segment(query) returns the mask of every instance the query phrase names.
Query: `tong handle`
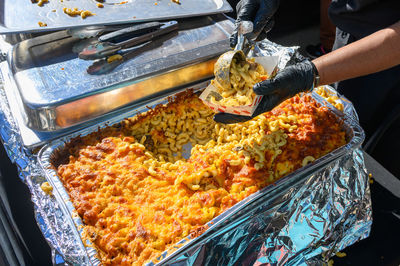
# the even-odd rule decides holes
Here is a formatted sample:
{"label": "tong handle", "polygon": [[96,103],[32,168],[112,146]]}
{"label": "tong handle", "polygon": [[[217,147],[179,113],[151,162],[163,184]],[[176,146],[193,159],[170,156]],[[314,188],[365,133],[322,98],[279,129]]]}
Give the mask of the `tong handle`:
{"label": "tong handle", "polygon": [[234,49],[235,50],[241,50],[247,55],[251,47],[251,42],[246,36],[253,31],[253,23],[249,21],[241,21],[238,27],[238,36],[237,43]]}
{"label": "tong handle", "polygon": [[153,39],[156,37],[160,36],[178,29],[178,22],[176,21],[171,21],[164,23],[160,23],[161,25],[159,29],[142,35],[122,42],[117,44],[123,48],[134,46]]}
{"label": "tong handle", "polygon": [[246,40],[243,34],[238,34],[237,43],[234,49],[235,50],[243,50]]}
{"label": "tong handle", "polygon": [[106,34],[99,37],[98,39],[100,42],[104,42],[112,40],[119,37],[123,37],[124,35],[133,34],[140,34],[146,31],[153,30],[159,28],[162,24],[159,22],[150,22],[148,23],[140,24],[125,28]]}

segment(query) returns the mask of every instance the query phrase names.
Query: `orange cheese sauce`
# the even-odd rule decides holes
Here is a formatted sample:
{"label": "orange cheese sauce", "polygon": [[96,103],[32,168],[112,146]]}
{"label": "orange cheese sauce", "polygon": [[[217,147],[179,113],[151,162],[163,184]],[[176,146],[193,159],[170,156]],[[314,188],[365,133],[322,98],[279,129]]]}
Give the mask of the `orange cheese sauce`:
{"label": "orange cheese sauce", "polygon": [[[117,125],[100,130],[87,136],[74,139],[68,146],[68,156],[57,168],[58,174],[65,186],[78,213],[84,222],[86,235],[94,244],[104,265],[140,265],[158,258],[161,253],[189,235],[197,236],[205,230],[205,224],[238,202],[302,166],[305,157],[310,156],[316,159],[345,144],[345,133],[340,122],[326,107],[319,105],[310,95],[296,96],[287,100],[271,111],[240,125],[225,126],[216,124],[212,119],[213,114],[194,93],[187,92],[165,106],[161,106],[143,115],[128,119]],[[197,111],[200,116],[186,116],[185,121],[204,119],[208,122],[202,126],[208,135],[204,138],[198,134],[197,142],[206,143],[195,145],[189,159],[177,158],[164,159],[160,145],[172,145],[171,133],[167,134],[157,122],[151,123],[156,115],[161,115],[161,122],[168,117],[168,130],[178,127],[189,132],[194,129],[184,127],[179,121],[183,114]],[[247,141],[252,136],[260,133],[265,142]],[[263,151],[265,159],[256,154],[256,148],[267,146]],[[147,130],[144,138],[139,132],[143,127]],[[175,130],[176,136],[175,141],[179,140],[179,130]],[[232,133],[220,135],[224,130]],[[265,128],[256,127],[265,124]],[[283,119],[287,122],[276,122]]]}

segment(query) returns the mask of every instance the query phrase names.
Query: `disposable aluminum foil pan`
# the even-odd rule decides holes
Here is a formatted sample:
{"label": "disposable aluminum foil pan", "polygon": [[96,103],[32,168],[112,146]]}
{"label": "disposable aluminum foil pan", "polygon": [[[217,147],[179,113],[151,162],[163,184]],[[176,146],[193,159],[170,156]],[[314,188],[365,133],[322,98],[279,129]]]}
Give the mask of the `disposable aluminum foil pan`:
{"label": "disposable aluminum foil pan", "polygon": [[[298,182],[298,178],[288,179],[287,183],[281,184],[274,192],[273,196],[254,201],[254,209],[249,205],[230,219],[226,219],[229,223],[220,223],[220,227],[214,227],[213,231],[209,230],[206,236],[193,239],[184,251],[170,255],[164,253],[167,263],[177,265],[262,265],[319,265],[326,261],[338,251],[368,236],[371,229],[372,219],[372,210],[368,180],[362,150],[348,144],[346,151],[339,150],[342,154],[319,170],[304,177]],[[53,196],[46,194],[40,187],[47,180],[38,161],[37,149],[27,148],[24,144],[20,126],[10,109],[14,103],[8,101],[4,91],[0,86],[0,136],[9,157],[17,166],[20,179],[25,182],[30,191],[37,223],[51,248],[54,265],[90,265],[90,253],[94,250],[86,250],[83,246],[74,222],[70,222],[62,210],[60,202]],[[287,62],[295,62],[297,58],[294,47],[283,47],[265,40],[259,44],[263,56],[281,53],[281,61],[278,66],[282,69]],[[350,102],[344,101],[344,114],[348,123],[358,128],[358,120],[353,106]],[[119,121],[125,117],[116,114],[114,119],[110,120],[110,125]],[[126,116],[134,115],[134,113],[125,112]],[[362,142],[352,138],[353,143]],[[100,121],[95,124],[104,125]]]}
{"label": "disposable aluminum foil pan", "polygon": [[[227,0],[183,0],[178,4],[171,1],[127,0],[128,1],[114,0],[107,0],[103,2],[104,8],[98,8],[95,0],[78,1],[74,0],[65,1],[55,0],[51,0],[40,7],[32,1],[20,0],[3,0],[1,3],[0,16],[1,20],[0,25],[0,33],[15,33],[33,31],[51,31],[69,28],[96,25],[107,25],[169,19],[209,15],[210,14],[223,13],[233,11]],[[76,8],[83,10],[88,10],[96,14],[81,20],[80,16],[74,17],[69,16],[63,13],[63,8]],[[41,27],[38,22],[46,23],[47,27]]]}
{"label": "disposable aluminum foil pan", "polygon": [[[238,261],[250,260],[263,262],[261,255],[267,256],[268,252],[274,251],[267,257],[274,257],[279,263],[292,261],[300,250],[309,248],[312,255],[318,255],[326,251],[330,257],[335,248],[318,250],[318,241],[326,241],[330,239],[335,244],[340,243],[346,235],[336,234],[331,235],[334,231],[343,232],[346,228],[346,215],[361,215],[365,206],[356,203],[357,199],[352,197],[348,198],[340,193],[368,193],[368,182],[365,174],[355,181],[351,172],[344,171],[338,165],[345,164],[357,164],[347,166],[348,168],[355,167],[363,169],[363,162],[354,162],[354,154],[360,156],[359,149],[364,139],[363,131],[355,120],[329,105],[327,105],[336,116],[343,121],[346,134],[347,144],[282,178],[273,184],[253,194],[215,218],[207,224],[208,229],[199,236],[195,238],[188,237],[177,243],[176,248],[163,252],[159,264],[184,262],[189,264],[198,263],[211,263],[211,265],[232,264]],[[137,113],[147,111],[148,107],[144,106],[111,120],[50,143],[41,149],[38,155],[39,162],[47,180],[54,188],[53,193],[70,225],[75,228],[74,235],[86,251],[85,256],[82,260],[92,265],[98,265],[99,261],[90,242],[83,243],[82,226],[82,221],[74,208],[69,196],[57,174],[52,162],[63,150],[67,142],[78,135],[83,136],[96,131],[100,128],[117,123]],[[247,254],[254,251],[249,244],[255,245],[255,241],[260,245],[266,245],[265,240],[270,240],[270,246],[266,246],[259,250],[257,256]],[[360,239],[369,234],[369,228],[362,227],[353,237]],[[148,106],[153,107],[167,102],[167,97],[154,102]],[[320,96],[314,93],[313,97],[320,103],[327,104]],[[345,213],[346,204],[353,204],[353,208],[348,214],[349,208]],[[340,248],[344,247],[353,241],[347,240]],[[204,89],[205,85],[200,84],[196,90]],[[285,231],[291,231],[293,235],[285,236]],[[284,234],[281,236],[271,237],[275,234]],[[221,253],[230,253],[221,257]],[[360,169],[354,174],[361,174]],[[292,227],[287,229],[280,231],[286,227]]]}

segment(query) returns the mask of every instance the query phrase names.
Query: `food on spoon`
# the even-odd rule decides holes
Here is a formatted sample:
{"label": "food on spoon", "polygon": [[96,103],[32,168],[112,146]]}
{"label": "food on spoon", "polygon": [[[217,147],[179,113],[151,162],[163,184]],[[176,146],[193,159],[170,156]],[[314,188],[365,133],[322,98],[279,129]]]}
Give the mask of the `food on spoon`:
{"label": "food on spoon", "polygon": [[254,61],[254,58],[250,59],[246,59],[245,61],[239,60],[235,57],[232,61],[230,69],[230,83],[228,88],[223,86],[215,80],[212,81],[212,84],[217,88],[217,92],[222,96],[222,99],[218,99],[212,95],[210,101],[215,104],[219,105],[230,106],[239,106],[248,105],[252,104],[256,95],[253,91],[253,86],[258,83],[268,78],[268,76],[262,65]]}

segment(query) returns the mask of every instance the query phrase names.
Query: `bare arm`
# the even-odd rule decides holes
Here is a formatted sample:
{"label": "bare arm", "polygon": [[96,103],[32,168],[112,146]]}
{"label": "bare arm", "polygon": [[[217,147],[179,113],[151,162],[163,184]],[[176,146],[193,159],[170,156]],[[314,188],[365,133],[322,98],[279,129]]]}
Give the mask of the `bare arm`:
{"label": "bare arm", "polygon": [[328,84],[339,81],[378,72],[400,64],[400,21],[391,26],[376,32],[364,38],[316,59],[313,62],[318,70],[320,77],[320,85]]}
{"label": "bare arm", "polygon": [[[328,84],[339,81],[378,72],[400,64],[400,21],[389,27],[381,30],[335,51],[318,58],[312,61],[320,74],[320,85]],[[274,78],[266,80],[255,85],[253,89],[256,94],[261,95],[265,95],[252,117],[270,110],[287,98],[291,97],[300,92],[305,91],[309,91],[313,86],[315,74],[314,67],[308,59],[304,61],[288,67],[279,72]],[[220,113],[213,118],[218,122],[227,123],[232,123],[243,122],[252,118],[248,116],[242,116],[230,114]]]}

